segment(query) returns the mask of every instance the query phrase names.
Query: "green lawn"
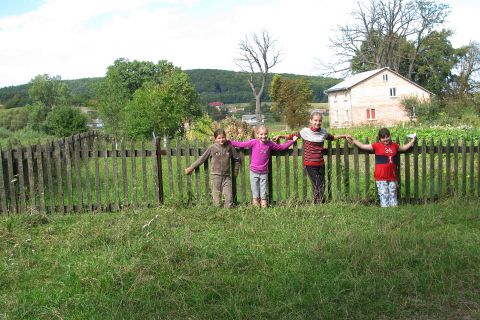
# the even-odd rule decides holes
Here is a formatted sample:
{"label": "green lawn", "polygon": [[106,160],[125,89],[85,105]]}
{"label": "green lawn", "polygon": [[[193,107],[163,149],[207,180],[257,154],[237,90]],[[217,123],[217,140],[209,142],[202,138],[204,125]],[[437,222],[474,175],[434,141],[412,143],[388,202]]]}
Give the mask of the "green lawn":
{"label": "green lawn", "polygon": [[477,199],[444,202],[426,205],[405,205],[398,208],[382,209],[378,207],[338,203],[317,207],[280,207],[261,210],[246,206],[230,210],[207,207],[180,208],[166,207],[108,213],[72,215],[23,215],[0,218],[0,319],[347,319],[475,319],[480,317],[480,216]]}

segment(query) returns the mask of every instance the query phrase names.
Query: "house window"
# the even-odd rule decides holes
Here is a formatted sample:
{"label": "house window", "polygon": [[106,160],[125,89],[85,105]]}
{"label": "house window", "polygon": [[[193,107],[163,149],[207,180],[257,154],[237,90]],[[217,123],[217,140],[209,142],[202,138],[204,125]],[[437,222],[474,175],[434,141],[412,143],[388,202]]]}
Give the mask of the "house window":
{"label": "house window", "polygon": [[390,96],[392,97],[396,97],[397,96],[396,93],[396,88],[390,88]]}
{"label": "house window", "polygon": [[371,108],[366,110],[366,119],[369,120],[376,120],[375,109]]}
{"label": "house window", "polygon": [[388,81],[388,74],[383,74],[383,81]]}

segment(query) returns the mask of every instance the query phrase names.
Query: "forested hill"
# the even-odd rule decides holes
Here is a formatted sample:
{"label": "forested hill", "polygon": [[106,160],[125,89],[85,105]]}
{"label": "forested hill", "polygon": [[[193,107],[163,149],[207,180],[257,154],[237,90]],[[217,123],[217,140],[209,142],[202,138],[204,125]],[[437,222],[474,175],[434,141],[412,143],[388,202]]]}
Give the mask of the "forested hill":
{"label": "forested hill", "polygon": [[[240,103],[249,102],[253,100],[252,92],[247,81],[249,74],[245,72],[239,72],[209,69],[195,69],[193,70],[186,70],[192,82],[196,87],[201,99],[202,103],[206,103],[214,101],[221,101],[225,103]],[[96,99],[96,88],[102,78],[84,78],[73,80],[64,80],[69,87],[71,91],[75,104],[83,104]],[[7,108],[20,107],[30,103],[28,93],[28,84],[0,88],[0,104]],[[316,76],[304,76],[292,74],[280,74],[283,76],[294,78],[304,77],[309,83],[311,88],[314,92],[314,102],[325,102],[326,98],[323,91],[341,81],[340,79],[329,78]],[[264,93],[264,101],[270,100],[267,93],[270,84],[271,74],[266,85],[266,89]]]}

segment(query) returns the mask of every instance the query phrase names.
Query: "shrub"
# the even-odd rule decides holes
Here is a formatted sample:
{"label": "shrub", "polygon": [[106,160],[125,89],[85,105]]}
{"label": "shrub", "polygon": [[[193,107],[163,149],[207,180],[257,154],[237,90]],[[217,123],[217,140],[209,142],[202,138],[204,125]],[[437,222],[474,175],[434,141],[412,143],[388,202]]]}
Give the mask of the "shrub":
{"label": "shrub", "polygon": [[57,106],[59,107],[54,107],[50,113],[48,113],[45,123],[46,128],[48,133],[60,137],[64,137],[76,134],[82,132],[87,131],[87,117],[81,113],[78,109],[70,106]]}

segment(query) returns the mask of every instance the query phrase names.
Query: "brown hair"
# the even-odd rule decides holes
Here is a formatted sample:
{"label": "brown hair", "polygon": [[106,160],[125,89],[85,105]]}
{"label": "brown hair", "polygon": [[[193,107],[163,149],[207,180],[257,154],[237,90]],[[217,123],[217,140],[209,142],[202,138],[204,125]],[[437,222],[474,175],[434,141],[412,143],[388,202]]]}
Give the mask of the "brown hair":
{"label": "brown hair", "polygon": [[224,135],[226,138],[226,134],[225,130],[220,128],[221,129],[216,129],[214,132],[214,137],[216,140],[217,136],[222,135]]}
{"label": "brown hair", "polygon": [[381,128],[378,133],[378,140],[379,142],[381,138],[383,138],[391,136],[390,131],[386,128]]}

